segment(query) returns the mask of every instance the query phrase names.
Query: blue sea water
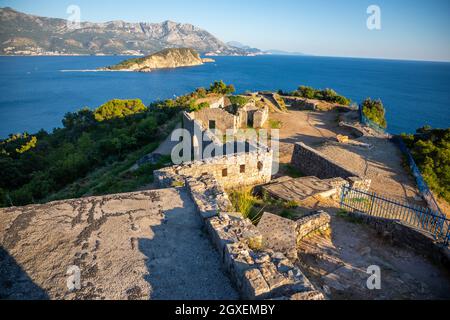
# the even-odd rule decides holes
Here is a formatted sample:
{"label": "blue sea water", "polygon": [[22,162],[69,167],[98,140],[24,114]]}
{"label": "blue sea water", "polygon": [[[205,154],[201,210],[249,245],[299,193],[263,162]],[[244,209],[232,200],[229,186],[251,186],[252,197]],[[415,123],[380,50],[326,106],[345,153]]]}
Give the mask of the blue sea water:
{"label": "blue sea water", "polygon": [[434,127],[450,127],[450,63],[423,62],[343,58],[299,56],[221,57],[216,57],[216,62],[196,67],[157,71],[149,73],[105,72],[61,72],[61,70],[89,70],[121,62],[125,57],[109,56],[83,57],[0,57],[0,138],[5,138],[8,134],[26,131],[32,133],[42,128],[49,130],[61,126],[61,120],[66,112],[77,110],[85,106],[94,108],[113,98],[140,98],[147,104],[155,100],[169,98],[189,92],[200,86],[208,86],[213,80],[221,80],[234,84],[238,92],[261,90],[291,90],[300,85],[307,85],[319,88],[331,88],[359,103],[366,97],[381,98],[387,108],[388,130],[393,133],[413,132],[419,127],[428,124]]}

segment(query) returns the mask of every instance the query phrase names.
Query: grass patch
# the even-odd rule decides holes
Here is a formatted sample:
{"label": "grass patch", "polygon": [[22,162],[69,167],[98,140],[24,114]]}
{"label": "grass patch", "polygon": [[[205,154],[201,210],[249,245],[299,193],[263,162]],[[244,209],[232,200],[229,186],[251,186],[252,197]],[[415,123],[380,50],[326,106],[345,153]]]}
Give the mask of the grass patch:
{"label": "grass patch", "polygon": [[182,181],[175,181],[172,183],[172,187],[184,187],[185,185],[186,184]]}
{"label": "grass patch", "polygon": [[339,209],[339,210],[336,215],[338,217],[343,219],[348,222],[353,223],[360,224],[362,223],[361,220],[353,216],[350,216],[348,211],[344,209]]}
{"label": "grass patch", "polygon": [[281,129],[283,124],[282,123],[282,122],[278,120],[274,120],[270,119],[269,121],[269,125],[271,129]]}
{"label": "grass patch", "polygon": [[251,188],[241,188],[228,191],[233,208],[234,211],[241,213],[243,217],[250,219],[255,225],[259,222],[264,212],[269,212],[288,219],[293,219],[303,213],[299,211],[299,204],[295,201],[286,201],[272,198],[266,191],[260,196],[255,196],[253,193]]}
{"label": "grass patch", "polygon": [[290,177],[294,178],[298,178],[306,176],[302,173],[302,172],[292,165],[290,164],[280,164],[280,169],[281,173]]}
{"label": "grass patch", "polygon": [[240,212],[244,218],[248,218],[254,222],[259,221],[259,217],[260,213],[256,210],[255,206],[261,203],[260,199],[254,196],[251,188],[239,188],[241,189],[236,189],[229,192],[230,198],[233,208],[236,212]]}

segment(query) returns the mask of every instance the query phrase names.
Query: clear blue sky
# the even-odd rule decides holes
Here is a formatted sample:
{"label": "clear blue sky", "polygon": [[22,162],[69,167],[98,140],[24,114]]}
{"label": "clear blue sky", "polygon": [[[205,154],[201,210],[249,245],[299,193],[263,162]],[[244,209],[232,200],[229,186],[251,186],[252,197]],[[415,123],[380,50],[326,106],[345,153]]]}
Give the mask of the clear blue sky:
{"label": "clear blue sky", "polygon": [[[0,0],[0,7],[9,6],[23,12],[52,17],[67,18],[66,8],[71,4],[80,5],[82,21],[100,22],[114,20],[123,20],[133,22],[160,22],[166,20],[191,23],[207,30],[225,42],[233,40],[262,49],[277,49],[289,51],[297,51],[315,55],[365,57],[402,59],[450,61],[450,0],[277,0],[226,0],[222,1],[200,0],[55,0]],[[369,31],[366,26],[367,7],[372,4],[378,5],[381,9],[382,27],[381,31]]]}

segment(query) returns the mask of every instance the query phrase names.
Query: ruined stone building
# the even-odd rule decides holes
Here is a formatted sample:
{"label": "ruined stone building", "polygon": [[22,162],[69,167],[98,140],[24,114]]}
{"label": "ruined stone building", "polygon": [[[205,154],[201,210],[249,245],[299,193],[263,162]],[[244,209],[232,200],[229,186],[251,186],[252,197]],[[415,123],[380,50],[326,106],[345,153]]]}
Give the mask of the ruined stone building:
{"label": "ruined stone building", "polygon": [[[268,119],[269,115],[269,110],[267,106],[262,107],[258,107],[253,99],[250,99],[247,104],[240,108],[234,106],[230,103],[228,98],[222,97],[211,97],[197,100],[197,104],[208,102],[210,108],[204,108],[198,111],[187,113],[184,117],[183,122],[195,120],[199,121],[203,129],[218,130],[224,134],[225,134],[227,130],[232,130],[235,134],[239,129],[254,128],[262,128]],[[186,125],[185,128],[190,126]]]}
{"label": "ruined stone building", "polygon": [[[262,128],[270,116],[268,107],[257,107],[254,100],[250,99],[248,103],[240,108],[231,104],[228,98],[224,97],[209,97],[197,100],[197,103],[208,103],[211,107],[192,112],[183,112],[182,119],[182,127],[186,130],[183,140],[191,150],[191,156],[189,160],[200,159],[233,154],[238,150],[243,150],[256,149],[242,142],[235,145],[226,144],[224,138],[226,134],[231,132],[234,136],[240,129],[255,128]],[[222,151],[217,152],[218,148]],[[206,152],[210,150],[214,150],[211,152]]]}

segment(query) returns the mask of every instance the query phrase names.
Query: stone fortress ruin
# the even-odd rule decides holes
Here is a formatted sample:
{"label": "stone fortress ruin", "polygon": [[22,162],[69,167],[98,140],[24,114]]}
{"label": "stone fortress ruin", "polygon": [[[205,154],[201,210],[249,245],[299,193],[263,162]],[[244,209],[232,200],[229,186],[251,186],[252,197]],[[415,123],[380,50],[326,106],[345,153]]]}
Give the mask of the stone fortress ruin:
{"label": "stone fortress ruin", "polygon": [[[329,198],[339,201],[343,186],[369,193],[372,180],[344,167],[326,155],[300,142],[295,144],[292,154],[291,166],[307,176],[295,178],[284,176],[273,179],[272,164],[274,160],[274,151],[267,146],[257,145],[252,151],[248,150],[239,153],[223,154],[206,159],[188,162],[175,166],[159,170],[155,174],[159,185],[164,188],[176,185],[185,186],[189,191],[213,243],[220,255],[222,264],[243,299],[285,299],[298,300],[325,299],[323,288],[316,287],[299,267],[297,249],[303,239],[317,233],[327,232],[331,225],[330,214],[322,210],[312,211],[296,221],[267,212],[263,213],[257,225],[233,210],[226,189],[233,189],[245,186],[256,186],[272,198],[297,203],[314,197]],[[215,129],[230,130],[235,133],[239,127],[245,127],[245,113],[246,109],[234,116],[225,111],[222,99],[215,107],[192,113],[183,115],[183,127],[193,134],[196,130],[202,132],[212,143],[222,147],[226,145],[215,134]],[[430,238],[410,228],[398,225],[397,229],[404,235],[405,239],[413,240],[422,251],[440,263],[448,266],[449,258],[448,248],[437,247]],[[384,235],[389,234],[400,243],[404,240],[392,230],[395,220],[385,220],[372,217],[366,222]],[[200,147],[193,141],[194,148]],[[356,212],[353,217],[360,219]],[[257,114],[256,119],[260,119],[261,114]],[[267,118],[265,114],[262,118],[266,122]],[[265,109],[257,113],[265,113]]]}
{"label": "stone fortress ruin", "polygon": [[183,115],[183,125],[188,128],[192,126],[188,123],[196,120],[203,129],[215,130],[216,129],[225,134],[228,131],[235,133],[240,129],[253,128],[257,129],[262,128],[267,121],[269,116],[269,110],[268,106],[264,105],[258,107],[257,102],[254,98],[250,98],[246,104],[239,108],[234,107],[229,101],[227,97],[220,96],[218,97],[211,97],[197,100],[197,104],[205,103],[209,104],[209,108],[205,108],[190,113],[186,112]]}
{"label": "stone fortress ruin", "polygon": [[[209,97],[196,103],[208,103],[208,108],[182,114],[182,134],[172,136],[191,151],[179,164],[154,171],[156,189],[132,193],[68,200],[17,208],[0,209],[0,236],[4,250],[0,252],[0,257],[8,279],[23,279],[20,283],[3,283],[0,298],[105,299],[233,299],[321,300],[338,297],[333,291],[352,291],[351,282],[365,283],[365,272],[350,263],[369,257],[372,250],[389,246],[382,241],[368,249],[367,238],[354,261],[342,261],[337,264],[334,256],[324,262],[325,268],[310,269],[321,264],[321,258],[352,248],[354,239],[345,238],[345,242],[334,244],[336,233],[344,222],[336,220],[337,210],[331,206],[324,209],[320,202],[337,204],[341,196],[343,186],[369,192],[373,185],[372,178],[350,169],[323,152],[297,140],[289,152],[290,168],[302,172],[303,176],[293,178],[285,172],[276,172],[274,163],[278,161],[278,151],[272,144],[250,139],[239,140],[239,131],[246,128],[263,128],[269,120],[269,107],[258,102],[258,95],[252,95],[244,106],[234,111],[227,97]],[[364,223],[375,231],[378,239],[401,245],[412,244],[415,248],[399,252],[408,257],[415,250],[448,268],[450,259],[449,247],[443,247],[427,235],[396,220],[364,216],[354,212],[346,216]],[[253,188],[254,192],[264,195],[258,221],[253,221],[236,210],[231,200],[231,191],[245,187]],[[66,268],[72,264],[81,268],[82,284],[80,291],[68,292],[66,288]],[[293,218],[274,211],[278,207],[298,203],[314,203],[301,209],[306,213]],[[356,235],[370,231],[358,225],[345,224],[342,233]],[[380,264],[391,273],[399,266],[384,264],[376,255],[372,260],[363,260],[362,266],[368,261]],[[222,134],[228,131],[236,135],[236,141],[224,140]],[[387,277],[390,287],[404,286],[392,280]],[[172,152],[180,154],[187,150],[175,148]],[[323,244],[324,238],[332,242],[328,247]],[[302,103],[300,108],[310,108]]]}

